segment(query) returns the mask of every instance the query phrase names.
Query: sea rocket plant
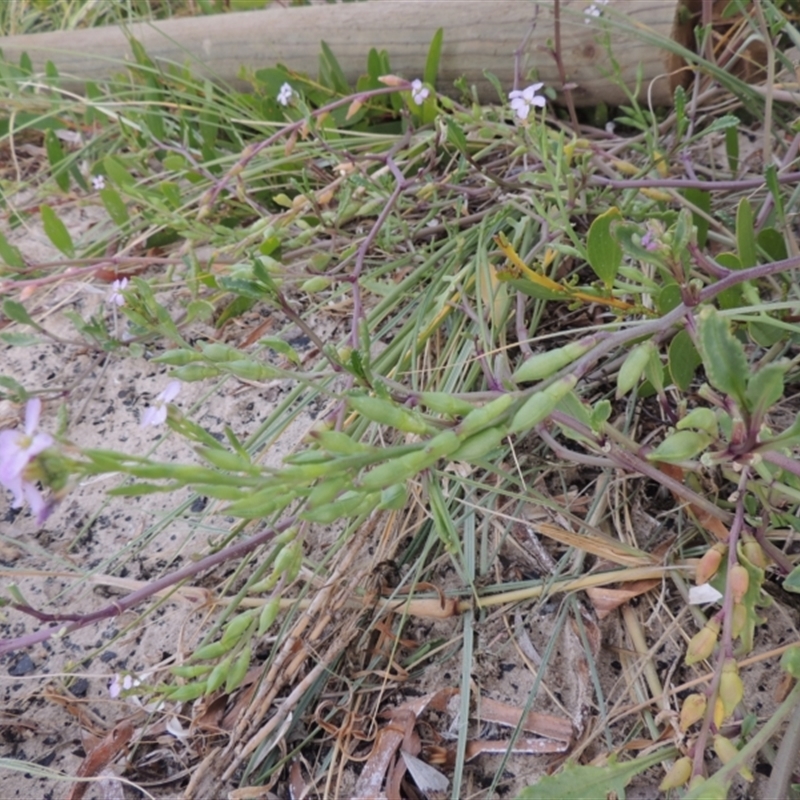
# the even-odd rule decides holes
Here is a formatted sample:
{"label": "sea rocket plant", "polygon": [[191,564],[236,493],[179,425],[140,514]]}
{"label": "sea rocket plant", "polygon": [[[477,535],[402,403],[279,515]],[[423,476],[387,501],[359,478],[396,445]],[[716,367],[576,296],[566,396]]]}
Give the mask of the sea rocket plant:
{"label": "sea rocket plant", "polygon": [[41,399],[33,398],[27,402],[24,430],[7,430],[0,432],[0,483],[14,495],[12,508],[19,508],[27,501],[40,524],[46,519],[53,506],[47,503],[32,479],[33,473],[32,465],[38,455],[55,443],[49,434],[37,430],[41,409]]}

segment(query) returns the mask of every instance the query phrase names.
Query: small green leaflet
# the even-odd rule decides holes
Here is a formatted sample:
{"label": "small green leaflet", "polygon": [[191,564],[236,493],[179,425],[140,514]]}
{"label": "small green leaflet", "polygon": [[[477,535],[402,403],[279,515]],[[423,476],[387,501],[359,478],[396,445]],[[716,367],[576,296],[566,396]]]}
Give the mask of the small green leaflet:
{"label": "small green leaflet", "polygon": [[623,251],[621,246],[611,234],[611,226],[613,222],[623,219],[619,209],[612,207],[607,211],[595,218],[589,230],[587,240],[587,254],[589,263],[595,273],[609,290],[612,286],[622,261]]}
{"label": "small green leaflet", "polygon": [[44,232],[56,248],[69,258],[74,257],[74,246],[70,235],[66,227],[50,206],[42,204],[40,208]]}

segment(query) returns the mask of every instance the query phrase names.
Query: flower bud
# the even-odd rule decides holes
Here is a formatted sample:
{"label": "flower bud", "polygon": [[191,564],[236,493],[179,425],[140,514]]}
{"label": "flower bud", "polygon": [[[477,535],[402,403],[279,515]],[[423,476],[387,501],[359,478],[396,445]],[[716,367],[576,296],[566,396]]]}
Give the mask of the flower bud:
{"label": "flower bud", "polygon": [[749,587],[749,574],[745,567],[737,563],[731,568],[728,580],[730,589],[732,593],[735,605],[741,603]]}
{"label": "flower bud", "polygon": [[735,659],[729,658],[724,663],[721,677],[718,696],[722,703],[724,710],[724,718],[730,717],[737,705],[742,701],[744,693],[744,686],[738,671],[738,665]]}
{"label": "flower bud", "polygon": [[716,620],[712,618],[706,624],[690,641],[687,650],[685,661],[686,665],[691,665],[707,658],[711,655],[715,647],[720,630],[720,623]]}
{"label": "flower bud", "polygon": [[690,780],[692,769],[692,759],[684,756],[676,761],[668,771],[659,786],[659,790],[663,792],[685,785]]}
{"label": "flower bud", "polygon": [[695,581],[698,586],[706,583],[717,573],[723,557],[727,551],[727,546],[721,543],[717,543],[702,556],[698,565],[695,577]]}
{"label": "flower bud", "polygon": [[681,707],[679,718],[679,729],[684,733],[704,716],[707,706],[707,699],[704,694],[692,694],[685,698]]}

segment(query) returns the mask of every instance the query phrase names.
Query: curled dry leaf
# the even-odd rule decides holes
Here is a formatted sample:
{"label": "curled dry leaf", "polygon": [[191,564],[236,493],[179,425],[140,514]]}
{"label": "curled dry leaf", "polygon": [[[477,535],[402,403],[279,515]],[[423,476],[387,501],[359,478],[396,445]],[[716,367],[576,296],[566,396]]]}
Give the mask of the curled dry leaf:
{"label": "curled dry leaf", "polygon": [[[93,778],[100,774],[124,749],[133,736],[134,728],[132,721],[126,720],[117,725],[94,747],[87,753],[76,774],[76,778]],[[82,781],[73,785],[66,800],[81,800],[88,786],[88,782]]]}
{"label": "curled dry leaf", "polygon": [[599,619],[603,619],[613,611],[636,597],[642,595],[659,586],[662,582],[656,579],[635,581],[621,589],[602,587],[587,588],[586,592]]}

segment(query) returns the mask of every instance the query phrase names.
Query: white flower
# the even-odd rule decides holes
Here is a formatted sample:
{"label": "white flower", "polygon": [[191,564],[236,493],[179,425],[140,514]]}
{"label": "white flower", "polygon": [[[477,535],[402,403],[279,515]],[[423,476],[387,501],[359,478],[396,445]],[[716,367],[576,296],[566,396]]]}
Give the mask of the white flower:
{"label": "white flower", "polygon": [[290,84],[286,83],[283,83],[277,96],[277,102],[283,106],[287,106],[290,102],[294,92]]}
{"label": "white flower", "polygon": [[141,684],[140,680],[132,678],[132,675],[126,675],[120,680],[121,676],[116,672],[113,676],[108,688],[109,696],[113,699],[118,699],[123,691],[129,691],[133,688]]}
{"label": "white flower", "polygon": [[126,278],[114,280],[107,297],[107,301],[112,304],[119,306],[125,305],[125,299],[122,293],[122,291],[126,289],[128,284],[128,279]]}
{"label": "white flower", "polygon": [[419,78],[412,81],[411,87],[412,97],[415,104],[420,105],[427,99],[430,93],[428,88],[424,87],[422,82]]}
{"label": "white flower", "polygon": [[511,108],[515,111],[517,117],[522,120],[527,119],[531,106],[535,106],[541,108],[546,105],[546,98],[537,92],[545,85],[540,82],[531,85],[522,90],[514,90],[509,93],[509,99]]}
{"label": "white flower", "polygon": [[173,379],[167,386],[155,399],[152,405],[145,409],[140,422],[141,427],[146,427],[149,425],[157,426],[163,424],[167,416],[167,403],[171,402],[179,393],[181,386],[180,381]]}
{"label": "white flower", "polygon": [[716,589],[708,583],[697,586],[692,586],[689,590],[689,603],[692,605],[702,605],[716,602],[722,598],[722,594]]}
{"label": "white flower", "polygon": [[105,179],[103,175],[96,175],[92,176],[91,180],[93,188],[97,191],[101,190],[105,188]]}
{"label": "white flower", "polygon": [[[591,22],[592,18],[597,18],[601,16],[602,10],[594,3],[585,9],[584,13],[585,17],[584,21],[587,25]],[[600,2],[604,5],[601,0],[597,0],[597,2]]]}

